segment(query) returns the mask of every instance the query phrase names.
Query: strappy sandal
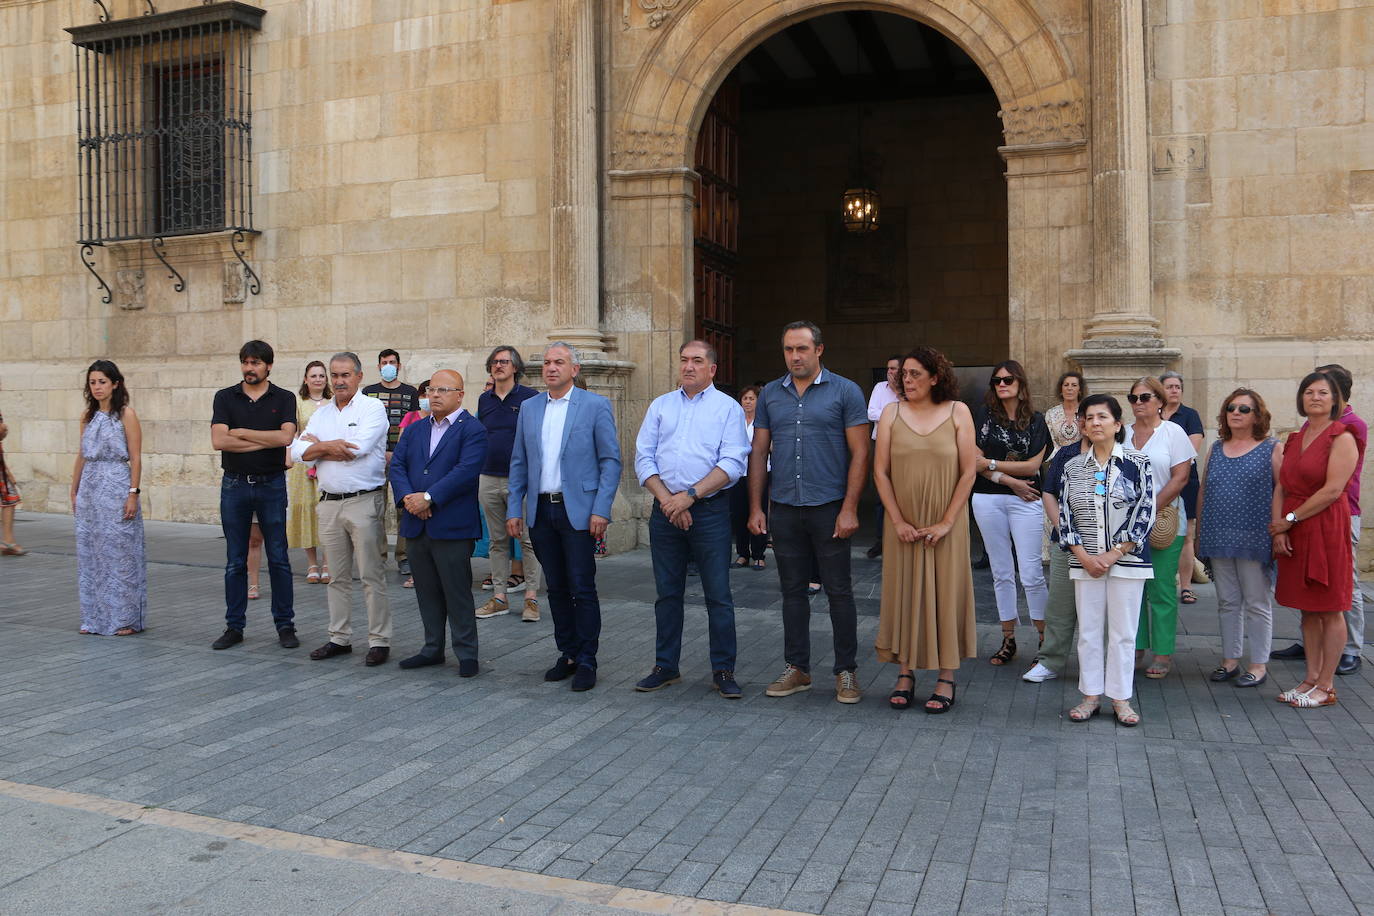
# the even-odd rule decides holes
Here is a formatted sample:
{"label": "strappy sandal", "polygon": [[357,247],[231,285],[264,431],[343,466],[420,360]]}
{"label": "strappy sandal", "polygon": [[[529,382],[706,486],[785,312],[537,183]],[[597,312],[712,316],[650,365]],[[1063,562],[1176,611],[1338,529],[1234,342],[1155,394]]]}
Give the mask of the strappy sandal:
{"label": "strappy sandal", "polygon": [[1004,666],[1016,656],[1017,652],[1017,644],[1014,635],[1004,634],[1003,640],[1001,646],[989,659],[989,663],[995,666]]}
{"label": "strappy sandal", "polygon": [[1172,662],[1167,660],[1161,663],[1157,657],[1145,671],[1145,677],[1152,679],[1163,679],[1171,672]]}
{"label": "strappy sandal", "polygon": [[[1337,697],[1334,687],[1320,687],[1315,685],[1306,691],[1297,694],[1290,703],[1294,708],[1315,708],[1336,705]],[[1326,694],[1325,698],[1319,700],[1312,696],[1312,691],[1320,689]]]}
{"label": "strappy sandal", "polygon": [[[955,696],[957,692],[957,685],[953,681],[941,678],[937,678],[936,684],[942,683],[951,686],[951,695],[947,697],[933,692],[926,702],[923,708],[927,714],[942,714],[948,711],[955,703]],[[932,707],[931,703],[940,704]]]}
{"label": "strappy sandal", "polygon": [[759,559],[754,561],[753,560],[752,568],[756,571],[760,571],[766,568],[765,560]]}
{"label": "strappy sandal", "polygon": [[308,566],[306,582],[310,584],[319,584],[320,580],[320,574],[319,567],[315,565]]}
{"label": "strappy sandal", "polygon": [[21,556],[25,555],[29,552],[17,543],[0,542],[0,555],[11,556]]}
{"label": "strappy sandal", "polygon": [[733,565],[737,568],[745,568],[749,566],[750,562],[748,557],[741,556],[737,558]]}
{"label": "strappy sandal", "polygon": [[[909,709],[914,702],[914,689],[915,681],[914,674],[899,674],[897,678],[898,683],[905,678],[912,682],[912,689],[902,690],[894,689],[889,696],[889,706],[897,711]],[[900,699],[905,701],[902,703],[895,702]]]}
{"label": "strappy sandal", "polygon": [[409,576],[402,582],[402,587],[407,589],[411,589],[415,588],[413,576]]}
{"label": "strappy sandal", "polygon": [[1100,712],[1100,697],[1091,699],[1085,698],[1079,704],[1068,711],[1068,717],[1070,721],[1081,723],[1088,721]]}
{"label": "strappy sandal", "polygon": [[320,579],[320,584],[329,584],[331,581],[331,576],[327,564],[321,566]]}
{"label": "strappy sandal", "polygon": [[1316,685],[1305,681],[1298,685],[1282,692],[1275,698],[1277,703],[1290,705],[1299,694],[1304,693],[1303,685],[1308,684],[1307,690],[1309,690]]}
{"label": "strappy sandal", "polygon": [[1134,727],[1140,723],[1140,716],[1132,708],[1129,700],[1113,700],[1112,705],[1115,718],[1118,724],[1125,727]]}
{"label": "strappy sandal", "polygon": [[506,581],[506,586],[507,590],[512,590],[519,589],[525,582],[525,575],[511,574]]}
{"label": "strappy sandal", "polygon": [[116,630],[114,636],[129,636],[134,635],[139,631],[131,627],[123,627]]}
{"label": "strappy sandal", "polygon": [[247,598],[251,600],[260,598],[260,589],[258,585],[252,585],[248,587]]}
{"label": "strappy sandal", "polygon": [[482,590],[493,590],[494,586],[493,575],[488,575],[483,581],[481,585]]}
{"label": "strappy sandal", "polygon": [[1197,596],[1189,589],[1183,589],[1180,594],[1180,603],[1188,605],[1192,605],[1197,603]]}

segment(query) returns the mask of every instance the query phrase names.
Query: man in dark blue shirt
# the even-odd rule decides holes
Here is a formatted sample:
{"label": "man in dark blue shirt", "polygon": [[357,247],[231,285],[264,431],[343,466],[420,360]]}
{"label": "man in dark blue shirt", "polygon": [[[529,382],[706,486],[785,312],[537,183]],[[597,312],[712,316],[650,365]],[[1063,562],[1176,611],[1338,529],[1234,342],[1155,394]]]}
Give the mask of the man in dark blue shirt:
{"label": "man in dark blue shirt", "polygon": [[[502,345],[495,348],[487,358],[486,369],[494,383],[492,390],[482,393],[478,403],[478,419],[487,432],[487,457],[479,479],[479,502],[485,517],[490,539],[489,553],[491,565],[493,595],[475,615],[483,619],[508,613],[511,605],[505,584],[510,576],[510,541],[505,534],[510,460],[514,444],[516,425],[521,404],[538,394],[537,390],[517,383],[523,374],[524,362],[515,347]],[[529,528],[526,526],[522,540],[522,559],[525,571],[523,621],[536,622],[541,618],[537,598],[541,572],[530,541]]]}
{"label": "man in dark blue shirt", "polygon": [[[857,681],[857,613],[851,587],[850,538],[858,529],[857,503],[866,481],[869,431],[865,396],[856,384],[821,367],[823,346],[820,328],[809,322],[792,322],[783,329],[782,344],[788,374],[766,385],[758,401],[749,471],[751,513],[749,530],[763,535],[770,522],[783,600],[785,671],[765,691],[768,696],[787,696],[810,688],[809,604],[807,587],[813,560],[818,564],[830,607],[835,653],[836,698],[840,703],[855,704],[863,697]],[[765,474],[769,475],[772,509],[766,516],[762,502]]]}

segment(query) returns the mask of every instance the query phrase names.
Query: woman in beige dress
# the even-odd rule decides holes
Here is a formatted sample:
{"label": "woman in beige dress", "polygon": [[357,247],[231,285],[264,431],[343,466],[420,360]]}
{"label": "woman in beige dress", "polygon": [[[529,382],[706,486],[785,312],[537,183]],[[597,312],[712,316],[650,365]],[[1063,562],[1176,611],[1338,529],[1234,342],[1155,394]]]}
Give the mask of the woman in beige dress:
{"label": "woman in beige dress", "polygon": [[[326,584],[331,580],[318,532],[317,515],[318,492],[315,478],[309,474],[310,470],[303,462],[290,466],[287,475],[288,499],[289,505],[287,527],[288,547],[304,549],[308,559],[307,582],[311,584]],[[326,369],[323,362],[316,360],[306,366],[302,383],[299,390],[298,429],[303,430],[313,412],[330,398]]]}
{"label": "woman in beige dress", "polygon": [[883,585],[876,650],[879,661],[896,663],[901,671],[888,703],[900,711],[913,705],[915,689],[914,669],[937,670],[936,688],[923,707],[928,714],[944,713],[956,702],[954,675],[963,658],[976,658],[976,634],[969,543],[968,503],[976,472],[973,421],[968,407],[957,399],[958,387],[953,368],[943,353],[920,346],[902,359],[901,400],[886,407],[879,420],[875,457],[875,481],[886,512],[883,536]]}

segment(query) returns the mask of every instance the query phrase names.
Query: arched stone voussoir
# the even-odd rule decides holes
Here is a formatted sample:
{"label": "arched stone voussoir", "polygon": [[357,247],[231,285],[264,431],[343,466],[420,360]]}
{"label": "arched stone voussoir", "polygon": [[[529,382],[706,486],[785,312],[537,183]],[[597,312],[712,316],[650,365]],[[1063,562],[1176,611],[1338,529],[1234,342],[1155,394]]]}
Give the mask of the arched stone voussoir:
{"label": "arched stone voussoir", "polygon": [[862,9],[908,16],[942,31],[971,57],[986,76],[1004,109],[1025,109],[1063,101],[1081,102],[1081,88],[1048,28],[1022,0],[774,0],[690,0],[663,27],[661,36],[649,46],[630,84],[616,131],[611,168],[628,169],[690,166],[696,128],[713,95],[733,67],[759,43],[796,22],[833,12]]}

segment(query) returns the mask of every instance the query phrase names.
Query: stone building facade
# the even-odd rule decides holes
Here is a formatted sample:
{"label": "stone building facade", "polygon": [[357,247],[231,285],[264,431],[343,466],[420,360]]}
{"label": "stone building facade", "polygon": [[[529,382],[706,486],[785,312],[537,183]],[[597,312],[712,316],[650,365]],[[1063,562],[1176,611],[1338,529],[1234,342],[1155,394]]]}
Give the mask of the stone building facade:
{"label": "stone building facade", "polygon": [[[107,9],[113,22],[191,14],[198,0],[0,0],[0,403],[13,430],[5,450],[31,509],[64,510],[85,364],[102,355],[121,363],[146,429],[146,510],[151,518],[214,519],[217,470],[206,427],[212,390],[235,381],[237,345],[258,336],[277,347],[276,381],[294,388],[305,361],[340,350],[400,349],[409,381],[441,366],[462,369],[476,392],[486,351],[499,342],[533,353],[552,338],[582,346],[589,385],[615,397],[627,453],[647,402],[674,384],[677,345],[697,330],[698,133],[716,94],[756,47],[792,27],[842,13],[884,14],[918,21],[957,49],[986,81],[986,96],[894,102],[886,117],[923,129],[878,131],[892,145],[885,170],[947,176],[962,193],[910,190],[906,231],[921,263],[973,265],[936,272],[913,265],[896,318],[828,320],[825,294],[789,280],[784,254],[814,265],[805,243],[789,246],[786,181],[764,182],[767,170],[796,169],[811,134],[778,112],[739,115],[745,168],[758,178],[740,233],[755,270],[740,297],[740,381],[781,373],[767,330],[783,317],[815,317],[833,336],[832,366],[864,383],[888,353],[925,340],[982,365],[1009,356],[1023,360],[1039,393],[1068,365],[1082,366],[1095,389],[1120,391],[1128,378],[1174,366],[1189,378],[1188,399],[1212,422],[1216,403],[1236,384],[1254,385],[1272,401],[1280,428],[1294,425],[1292,386],[1314,363],[1338,361],[1355,371],[1357,405],[1374,403],[1374,3],[1354,0],[708,0],[267,0],[251,37],[251,230],[237,244],[227,232],[107,242],[88,255],[109,296],[82,263],[80,116],[74,40]],[[954,231],[932,217],[934,200],[978,210]],[[628,477],[622,517],[642,515],[642,500]],[[966,231],[972,249],[938,249]],[[620,525],[622,547],[637,539],[637,525]]]}

